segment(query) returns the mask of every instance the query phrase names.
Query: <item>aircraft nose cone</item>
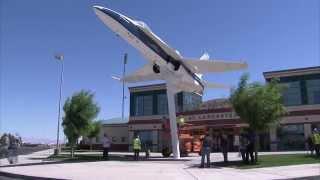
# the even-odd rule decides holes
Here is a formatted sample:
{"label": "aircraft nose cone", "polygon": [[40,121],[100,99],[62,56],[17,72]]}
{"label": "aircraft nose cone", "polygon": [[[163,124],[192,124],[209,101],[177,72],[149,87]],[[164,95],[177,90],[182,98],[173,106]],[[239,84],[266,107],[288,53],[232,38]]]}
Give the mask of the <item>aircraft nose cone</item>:
{"label": "aircraft nose cone", "polygon": [[112,18],[113,18],[115,17],[117,13],[116,13],[113,11],[109,9],[102,6],[96,5],[94,6],[93,7],[94,11],[98,14],[100,14],[100,16],[103,15],[101,14],[106,15]]}
{"label": "aircraft nose cone", "polygon": [[104,7],[97,5],[96,5],[92,7],[94,8],[92,9],[96,10],[100,10],[100,11],[104,9]]}

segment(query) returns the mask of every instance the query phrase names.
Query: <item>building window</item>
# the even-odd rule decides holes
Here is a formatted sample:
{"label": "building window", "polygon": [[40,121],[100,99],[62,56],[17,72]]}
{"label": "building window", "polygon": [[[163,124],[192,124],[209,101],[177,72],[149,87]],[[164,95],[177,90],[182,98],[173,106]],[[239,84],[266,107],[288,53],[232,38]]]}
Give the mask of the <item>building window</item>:
{"label": "building window", "polygon": [[303,150],[305,146],[304,127],[304,125],[302,124],[294,124],[290,125],[285,125],[280,127],[277,132],[279,140],[279,149],[282,150]]}
{"label": "building window", "polygon": [[308,100],[308,104],[320,104],[320,79],[316,79],[312,80],[307,80],[306,82],[307,92]]}
{"label": "building window", "polygon": [[144,106],[143,104],[144,108],[144,115],[152,115],[153,111],[153,105],[152,96],[150,95],[148,96],[144,96],[144,102],[143,100]]}
{"label": "building window", "polygon": [[283,93],[283,100],[284,104],[289,106],[292,105],[300,105],[301,103],[301,92],[300,83],[299,81],[295,81],[295,82],[284,83],[285,87],[285,89]]}
{"label": "building window", "polygon": [[152,138],[152,131],[141,131],[139,132],[138,133],[139,137],[141,141],[142,147],[144,148],[146,146],[151,147],[153,143]]}
{"label": "building window", "polygon": [[164,115],[168,114],[168,107],[167,98],[166,94],[158,94],[157,96],[157,100],[158,114],[160,115]]}
{"label": "building window", "polygon": [[150,95],[146,96],[137,96],[136,98],[135,115],[138,116],[148,115],[152,115],[153,111],[153,105],[152,96]]}
{"label": "building window", "polygon": [[137,97],[136,98],[136,104],[135,109],[136,107],[135,112],[136,114],[135,115],[139,116],[143,115],[143,96],[139,96]]}
{"label": "building window", "polygon": [[123,144],[126,140],[126,137],[121,137],[121,141]]}
{"label": "building window", "polygon": [[[190,111],[198,108],[201,103],[201,96],[197,94],[188,92],[183,92],[183,111]],[[208,106],[209,108],[209,105]]]}
{"label": "building window", "polygon": [[116,141],[116,137],[112,137],[112,142],[115,143]]}

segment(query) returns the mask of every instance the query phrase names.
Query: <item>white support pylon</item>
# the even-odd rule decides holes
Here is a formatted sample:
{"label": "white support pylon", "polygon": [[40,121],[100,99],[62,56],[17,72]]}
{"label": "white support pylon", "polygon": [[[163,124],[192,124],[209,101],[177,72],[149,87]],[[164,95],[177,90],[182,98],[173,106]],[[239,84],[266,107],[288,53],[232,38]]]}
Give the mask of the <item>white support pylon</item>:
{"label": "white support pylon", "polygon": [[170,125],[171,141],[173,156],[175,159],[179,159],[180,157],[179,142],[177,128],[176,116],[175,103],[175,96],[176,92],[174,87],[168,83],[167,84],[167,95],[168,103],[169,115]]}

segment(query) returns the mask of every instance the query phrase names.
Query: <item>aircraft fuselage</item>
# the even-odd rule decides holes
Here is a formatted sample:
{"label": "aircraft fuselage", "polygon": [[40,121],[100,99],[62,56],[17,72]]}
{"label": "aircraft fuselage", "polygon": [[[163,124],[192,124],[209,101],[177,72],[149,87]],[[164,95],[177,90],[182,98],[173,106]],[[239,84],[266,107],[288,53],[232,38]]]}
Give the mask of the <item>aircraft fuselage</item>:
{"label": "aircraft fuselage", "polygon": [[201,80],[181,59],[182,57],[159,38],[154,34],[152,32],[143,22],[135,21],[121,14],[109,9],[103,7],[95,6],[94,9],[99,18],[114,32],[125,40],[131,45],[137,49],[150,63],[159,68],[159,72],[155,71],[155,73],[160,73],[161,77],[172,85],[178,91],[184,90],[185,91],[201,93],[204,87]]}

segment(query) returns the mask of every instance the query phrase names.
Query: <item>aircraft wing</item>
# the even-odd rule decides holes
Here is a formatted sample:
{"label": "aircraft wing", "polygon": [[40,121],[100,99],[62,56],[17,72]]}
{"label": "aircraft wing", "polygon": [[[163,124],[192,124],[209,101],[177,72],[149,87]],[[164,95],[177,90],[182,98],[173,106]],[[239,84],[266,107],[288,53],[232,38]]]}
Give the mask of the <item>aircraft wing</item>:
{"label": "aircraft wing", "polygon": [[117,80],[118,80],[130,83],[134,83],[144,81],[162,80],[162,79],[160,75],[161,74],[157,74],[153,72],[153,69],[151,64],[147,64],[141,68],[133,73],[128,75],[123,78],[111,77],[113,78]]}
{"label": "aircraft wing", "polygon": [[201,73],[217,72],[221,72],[237,70],[246,69],[248,65],[247,64],[246,62],[230,62],[214,60],[205,60],[191,59],[187,59],[183,58],[183,61],[192,69],[194,73]]}

